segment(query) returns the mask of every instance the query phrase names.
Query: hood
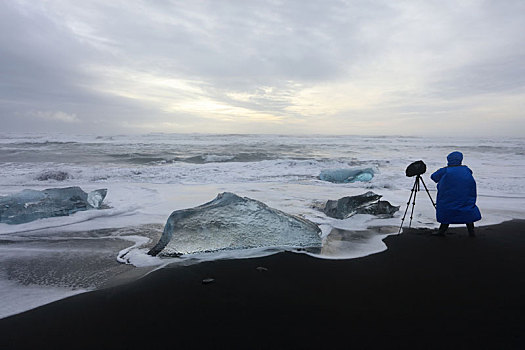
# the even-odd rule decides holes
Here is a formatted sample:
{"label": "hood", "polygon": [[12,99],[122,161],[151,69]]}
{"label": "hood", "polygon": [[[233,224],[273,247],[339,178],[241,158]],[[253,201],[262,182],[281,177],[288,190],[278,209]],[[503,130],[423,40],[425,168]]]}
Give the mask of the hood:
{"label": "hood", "polygon": [[450,153],[447,157],[449,167],[450,166],[457,165],[461,165],[463,159],[463,155],[461,152],[457,151]]}

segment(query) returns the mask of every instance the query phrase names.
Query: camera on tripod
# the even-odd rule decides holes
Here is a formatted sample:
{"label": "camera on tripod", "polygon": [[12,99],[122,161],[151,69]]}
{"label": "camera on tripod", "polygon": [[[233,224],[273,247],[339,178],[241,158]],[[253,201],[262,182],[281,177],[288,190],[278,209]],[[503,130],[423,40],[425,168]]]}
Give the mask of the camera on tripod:
{"label": "camera on tripod", "polygon": [[407,167],[405,172],[407,177],[416,177],[410,195],[405,212],[402,218],[401,223],[398,234],[400,234],[402,229],[403,224],[411,202],[412,200],[412,208],[410,217],[409,228],[410,228],[413,217],[417,192],[421,191],[420,190],[420,184],[424,184],[423,185],[434,207],[436,206],[421,176],[423,174],[426,172],[426,165],[421,159],[412,163]]}

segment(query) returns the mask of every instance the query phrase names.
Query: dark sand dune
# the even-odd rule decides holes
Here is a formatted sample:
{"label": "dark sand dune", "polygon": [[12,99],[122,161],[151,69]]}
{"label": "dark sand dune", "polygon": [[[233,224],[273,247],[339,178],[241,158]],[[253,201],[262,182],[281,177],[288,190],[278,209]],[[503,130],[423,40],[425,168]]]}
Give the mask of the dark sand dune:
{"label": "dark sand dune", "polygon": [[[208,262],[192,266],[162,269],[131,283],[71,297],[0,321],[0,349],[47,349],[70,348],[107,349],[256,348],[323,349],[404,348],[427,349],[525,349],[525,221],[517,220],[499,225],[477,228],[477,238],[468,238],[465,227],[451,228],[452,234],[444,238],[430,236],[430,231],[414,230],[386,238],[387,251],[363,258],[348,260],[320,260],[305,255],[286,252],[262,258]],[[201,283],[205,278],[214,278],[213,282],[206,284]]]}

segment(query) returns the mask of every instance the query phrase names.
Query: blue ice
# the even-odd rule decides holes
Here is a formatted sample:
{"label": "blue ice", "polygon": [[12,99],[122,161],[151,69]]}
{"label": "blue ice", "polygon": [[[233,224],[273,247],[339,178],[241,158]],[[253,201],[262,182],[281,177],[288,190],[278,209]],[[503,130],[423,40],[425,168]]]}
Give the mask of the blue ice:
{"label": "blue ice", "polygon": [[107,193],[107,189],[99,189],[86,194],[80,187],[68,187],[66,188],[53,188],[40,191],[36,190],[26,189],[18,193],[0,198],[0,222],[10,224],[19,224],[28,222],[43,218],[59,216],[67,216],[79,211],[94,209],[99,209]]}
{"label": "blue ice", "polygon": [[336,183],[350,183],[358,181],[367,182],[371,180],[374,176],[374,171],[370,167],[365,169],[342,169],[322,170],[319,177],[321,180]]}

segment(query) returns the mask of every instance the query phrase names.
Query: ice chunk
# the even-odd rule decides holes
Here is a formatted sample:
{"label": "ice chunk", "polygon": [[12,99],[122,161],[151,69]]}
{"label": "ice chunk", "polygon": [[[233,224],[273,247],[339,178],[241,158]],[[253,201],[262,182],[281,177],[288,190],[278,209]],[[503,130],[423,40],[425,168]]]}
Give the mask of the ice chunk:
{"label": "ice chunk", "polygon": [[347,183],[359,181],[366,182],[370,181],[374,175],[374,170],[370,168],[366,168],[364,169],[345,169],[325,170],[321,171],[321,173],[319,177],[321,180],[336,183]]}
{"label": "ice chunk", "polygon": [[88,194],[79,187],[69,187],[65,188],[52,188],[41,191],[26,189],[16,194],[4,197],[0,197],[0,222],[10,224],[20,224],[43,218],[59,216],[66,216],[76,212],[95,208],[99,208],[107,193],[107,189],[100,189],[93,191]]}
{"label": "ice chunk", "polygon": [[95,190],[87,194],[87,201],[90,206],[97,209],[100,208],[101,205],[107,193],[107,189],[98,189],[100,190]]}
{"label": "ice chunk", "polygon": [[63,171],[55,170],[49,170],[41,173],[36,177],[36,180],[41,181],[55,180],[56,181],[63,181],[72,177],[69,173]]}
{"label": "ice chunk", "polygon": [[167,220],[163,233],[157,245],[149,251],[149,255],[172,256],[199,252],[279,246],[288,246],[298,248],[321,247],[320,229],[312,222],[269,207],[263,203],[246,197],[240,197],[232,193],[226,192],[220,194],[212,201],[194,208],[174,211]]}
{"label": "ice chunk", "polygon": [[395,212],[399,210],[399,206],[393,206],[387,201],[381,201],[379,200],[382,196],[370,191],[361,195],[344,197],[337,200],[328,200],[323,211],[328,216],[339,219],[344,219],[356,214],[368,214],[386,217],[392,217]]}

